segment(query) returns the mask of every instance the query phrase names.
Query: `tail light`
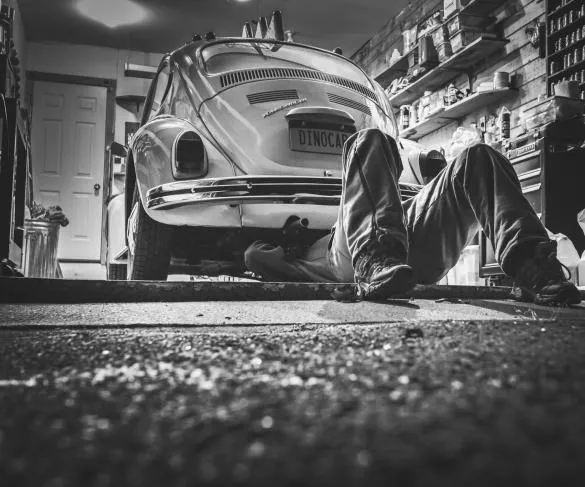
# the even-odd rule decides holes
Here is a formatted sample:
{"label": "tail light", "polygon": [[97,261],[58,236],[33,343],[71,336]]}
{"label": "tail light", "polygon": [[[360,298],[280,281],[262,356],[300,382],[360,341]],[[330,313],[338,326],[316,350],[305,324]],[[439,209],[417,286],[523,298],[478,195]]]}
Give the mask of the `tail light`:
{"label": "tail light", "polygon": [[172,159],[172,168],[175,179],[188,179],[197,178],[205,175],[208,170],[208,160],[206,151],[202,140],[195,132],[185,132],[178,137],[175,143]]}

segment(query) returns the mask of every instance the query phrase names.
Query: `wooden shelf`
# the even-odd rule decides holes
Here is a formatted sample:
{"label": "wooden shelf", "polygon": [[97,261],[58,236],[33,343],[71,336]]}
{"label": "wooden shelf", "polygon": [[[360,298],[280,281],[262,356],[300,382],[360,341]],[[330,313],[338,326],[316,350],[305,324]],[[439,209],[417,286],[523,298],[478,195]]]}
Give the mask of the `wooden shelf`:
{"label": "wooden shelf", "polygon": [[[408,69],[408,54],[413,51],[411,50],[404,55],[379,74],[374,77],[375,80],[383,86],[388,86],[393,79],[403,76],[407,73]],[[415,48],[418,49],[418,46]]]}
{"label": "wooden shelf", "polygon": [[431,116],[422,122],[414,126],[400,132],[400,137],[416,141],[425,136],[477,110],[487,106],[495,104],[510,93],[516,91],[510,88],[476,93],[466,98]]}
{"label": "wooden shelf", "polygon": [[555,17],[559,14],[569,10],[574,6],[579,5],[579,0],[572,0],[565,5],[560,7],[555,10],[554,10],[548,14],[548,18]]}
{"label": "wooden shelf", "polygon": [[409,104],[423,96],[425,90],[434,91],[440,88],[461,74],[469,72],[475,64],[496,52],[508,43],[508,40],[481,37],[463,49],[459,51],[396,94],[392,95],[389,99],[391,104],[396,107]]}
{"label": "wooden shelf", "polygon": [[507,3],[507,0],[476,0],[461,9],[461,14],[479,16],[485,16],[491,13],[496,9],[501,6]]}
{"label": "wooden shelf", "polygon": [[568,33],[577,26],[580,26],[585,23],[585,17],[581,17],[569,24],[559,30],[557,30],[553,32],[548,35],[549,40],[550,40]]}
{"label": "wooden shelf", "polygon": [[571,51],[575,49],[582,48],[583,45],[585,45],[585,36],[578,41],[569,46],[566,47],[560,50],[552,52],[549,53],[549,59],[551,59],[559,57],[564,54],[566,54]]}
{"label": "wooden shelf", "polygon": [[578,63],[574,64],[573,65],[549,75],[548,80],[549,82],[558,78],[562,78],[564,74],[565,75],[566,75],[571,72],[580,70],[585,68],[585,60],[583,60]]}
{"label": "wooden shelf", "polygon": [[140,110],[139,109],[141,104],[145,101],[146,97],[143,95],[123,95],[119,96],[116,96],[116,103],[122,106],[125,106],[129,104],[136,105],[136,111]]}
{"label": "wooden shelf", "polygon": [[130,77],[146,79],[152,79],[155,77],[159,67],[153,66],[140,65],[127,62],[125,64],[125,70],[124,72],[126,77]]}

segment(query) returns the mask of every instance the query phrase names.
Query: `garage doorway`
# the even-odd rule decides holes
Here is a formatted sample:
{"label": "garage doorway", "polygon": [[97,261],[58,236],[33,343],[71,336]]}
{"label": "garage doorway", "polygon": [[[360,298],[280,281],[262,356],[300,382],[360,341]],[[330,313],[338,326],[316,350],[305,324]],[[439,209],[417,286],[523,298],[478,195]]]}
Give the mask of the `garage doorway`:
{"label": "garage doorway", "polygon": [[32,109],[31,139],[34,199],[45,206],[60,205],[71,223],[60,230],[58,258],[62,261],[87,262],[98,262],[102,261],[105,205],[109,196],[109,170],[107,148],[113,139],[110,100],[111,86],[107,86],[108,80],[99,80],[93,85],[90,79],[62,76],[63,82],[50,75],[41,76],[37,74],[34,78]]}

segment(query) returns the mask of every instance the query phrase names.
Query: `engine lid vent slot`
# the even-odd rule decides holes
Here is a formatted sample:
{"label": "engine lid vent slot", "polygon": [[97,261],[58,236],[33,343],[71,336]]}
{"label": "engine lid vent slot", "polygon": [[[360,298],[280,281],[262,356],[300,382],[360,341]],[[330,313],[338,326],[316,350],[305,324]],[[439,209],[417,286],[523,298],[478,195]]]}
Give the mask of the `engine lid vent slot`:
{"label": "engine lid vent slot", "polygon": [[298,91],[293,89],[291,90],[280,90],[263,92],[248,94],[247,98],[250,104],[266,103],[269,102],[287,100],[295,100],[299,99]]}
{"label": "engine lid vent slot", "polygon": [[373,90],[361,84],[343,77],[329,74],[314,70],[294,68],[259,68],[255,69],[240,70],[222,74],[220,80],[221,87],[224,88],[253,81],[267,80],[272,79],[300,79],[321,81],[341,86],[359,93],[377,102],[376,96]]}
{"label": "engine lid vent slot", "polygon": [[355,109],[364,113],[367,115],[371,115],[370,109],[364,104],[351,99],[334,94],[328,92],[328,98],[330,102],[345,106],[351,108]]}

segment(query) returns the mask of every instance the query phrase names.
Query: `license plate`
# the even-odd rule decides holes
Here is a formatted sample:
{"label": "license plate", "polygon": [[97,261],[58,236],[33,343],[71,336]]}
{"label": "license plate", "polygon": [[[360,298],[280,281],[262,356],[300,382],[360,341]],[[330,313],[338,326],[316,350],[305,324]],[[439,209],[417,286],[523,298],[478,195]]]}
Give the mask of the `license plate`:
{"label": "license plate", "polygon": [[289,127],[290,145],[291,150],[304,152],[330,154],[341,155],[344,143],[353,134],[350,132],[346,132],[338,130],[311,128]]}

